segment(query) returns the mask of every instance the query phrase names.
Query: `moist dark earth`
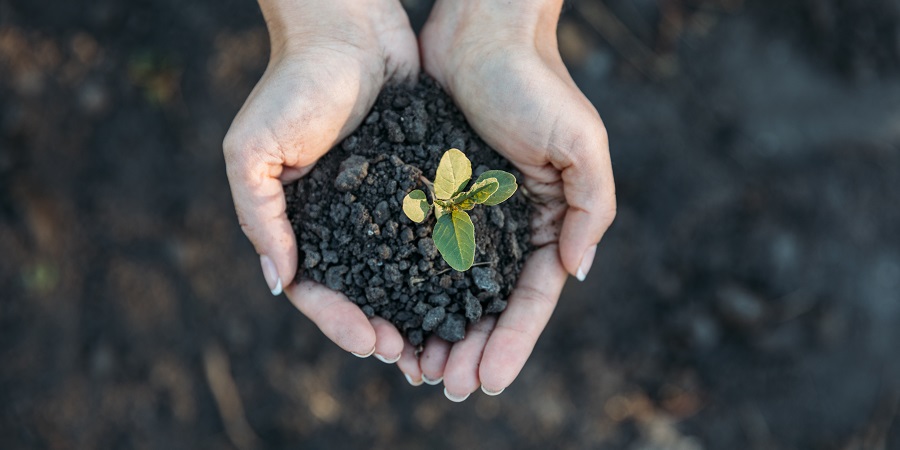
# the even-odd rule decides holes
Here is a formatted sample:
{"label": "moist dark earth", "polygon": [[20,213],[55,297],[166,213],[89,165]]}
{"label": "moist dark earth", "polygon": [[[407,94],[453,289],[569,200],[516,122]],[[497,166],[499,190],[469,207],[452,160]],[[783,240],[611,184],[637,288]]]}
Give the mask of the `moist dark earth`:
{"label": "moist dark earth", "polygon": [[501,314],[531,248],[529,226],[530,206],[521,192],[498,206],[473,208],[469,213],[474,224],[476,240],[475,266],[463,273],[452,269],[441,257],[431,236],[435,222],[434,213],[419,225],[406,218],[402,210],[403,197],[414,189],[428,190],[421,179],[434,180],[438,162],[445,151],[454,147],[464,152],[473,164],[473,180],[485,171],[499,169],[519,175],[508,162],[477,137],[453,103],[432,78],[424,76],[417,82],[392,85],[383,91],[362,125],[318,162],[311,174],[285,189],[288,214],[296,234],[300,252],[298,276],[314,280],[348,296],[368,316],[378,315],[392,322],[415,347],[422,344],[427,336],[434,334],[449,342],[463,340],[467,323],[479,322],[483,314]]}
{"label": "moist dark earth", "polygon": [[[269,295],[255,252],[238,228],[220,147],[229,124],[267,65],[268,39],[256,2],[246,0],[40,1],[0,0],[0,449],[492,448],[837,450],[900,449],[900,187],[900,4],[893,0],[568,0],[557,34],[565,63],[609,130],[619,215],[601,243],[588,279],[567,284],[554,314],[517,381],[496,398],[475,393],[462,404],[449,403],[438,386],[411,387],[393,365],[355,358],[335,346],[284,298]],[[424,21],[429,1],[404,0],[416,27]]]}

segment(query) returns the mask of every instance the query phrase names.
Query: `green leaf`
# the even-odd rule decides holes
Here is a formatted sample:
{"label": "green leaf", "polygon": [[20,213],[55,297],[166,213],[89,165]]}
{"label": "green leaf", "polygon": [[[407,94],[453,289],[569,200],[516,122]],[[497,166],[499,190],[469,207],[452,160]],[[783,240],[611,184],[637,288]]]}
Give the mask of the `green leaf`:
{"label": "green leaf", "polygon": [[468,270],[473,265],[475,249],[474,226],[468,214],[463,211],[454,211],[450,214],[444,214],[437,222],[433,231],[433,240],[443,259],[454,269],[458,271]]}
{"label": "green leaf", "polygon": [[420,223],[425,220],[430,209],[430,205],[423,191],[417,189],[406,195],[403,201],[403,211],[409,219],[417,223]]}
{"label": "green leaf", "polygon": [[480,175],[476,181],[476,185],[480,182],[491,178],[495,178],[499,185],[498,189],[491,194],[483,203],[488,206],[493,206],[503,202],[512,196],[517,189],[517,185],[515,176],[507,172],[500,170],[489,170]]}
{"label": "green leaf", "polygon": [[467,182],[471,179],[472,171],[470,162],[463,152],[454,148],[444,153],[439,163],[434,182],[434,190],[435,196],[439,199],[449,199],[463,188]]}

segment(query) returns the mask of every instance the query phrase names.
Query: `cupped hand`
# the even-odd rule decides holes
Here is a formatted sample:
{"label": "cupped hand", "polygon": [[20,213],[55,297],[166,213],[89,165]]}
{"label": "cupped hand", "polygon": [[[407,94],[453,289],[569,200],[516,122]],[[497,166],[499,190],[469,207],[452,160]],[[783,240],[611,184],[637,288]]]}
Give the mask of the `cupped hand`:
{"label": "cupped hand", "polygon": [[452,345],[435,338],[428,342],[418,361],[408,347],[397,365],[410,378],[422,377],[431,384],[443,379],[446,395],[453,400],[463,399],[480,387],[488,394],[498,394],[516,379],[553,312],[568,273],[583,281],[591,265],[598,242],[613,220],[616,209],[615,192],[606,132],[598,113],[573,82],[558,53],[555,30],[563,0],[522,0],[512,7],[499,0],[439,0],[419,38],[424,69],[448,91],[478,134],[522,172],[524,188],[538,207],[531,224],[535,251],[531,254],[508,301],[508,307],[497,319],[489,318],[470,327],[465,340]]}
{"label": "cupped hand", "polygon": [[367,320],[361,310],[343,295],[308,281],[294,282],[298,261],[295,237],[287,216],[283,185],[301,177],[336,143],[357,127],[374,102],[383,85],[390,80],[415,77],[419,70],[418,46],[406,14],[397,0],[316,0],[299,3],[289,0],[261,0],[260,4],[268,26],[271,40],[271,56],[267,69],[232,123],[223,144],[229,182],[241,227],[259,254],[265,279],[273,294],[278,296],[284,290],[294,305],[339,346],[359,356],[378,355],[387,360],[398,359],[404,343],[396,329],[382,318]]}

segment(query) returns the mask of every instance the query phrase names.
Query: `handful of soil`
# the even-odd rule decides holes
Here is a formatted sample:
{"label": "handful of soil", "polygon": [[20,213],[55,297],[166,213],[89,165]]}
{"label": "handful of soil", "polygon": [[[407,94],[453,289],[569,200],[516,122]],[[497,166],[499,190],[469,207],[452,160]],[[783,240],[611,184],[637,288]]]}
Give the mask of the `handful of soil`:
{"label": "handful of soil", "polygon": [[420,225],[409,220],[401,210],[404,195],[416,188],[428,191],[421,178],[433,179],[442,153],[451,148],[461,149],[473,163],[473,179],[488,169],[508,170],[521,180],[521,174],[474,133],[454,103],[431,78],[422,76],[417,84],[385,87],[362,126],[323,157],[309,175],[286,187],[287,210],[300,250],[298,276],[318,282],[343,293],[369,316],[378,315],[392,322],[413,345],[420,345],[431,332],[452,343],[464,338],[467,323],[478,322],[483,315],[502,313],[526,258],[531,250],[529,220],[532,208],[520,192],[500,205],[469,210],[474,225],[476,240],[475,266],[465,272],[454,271],[441,257],[430,235],[436,222],[433,213]]}

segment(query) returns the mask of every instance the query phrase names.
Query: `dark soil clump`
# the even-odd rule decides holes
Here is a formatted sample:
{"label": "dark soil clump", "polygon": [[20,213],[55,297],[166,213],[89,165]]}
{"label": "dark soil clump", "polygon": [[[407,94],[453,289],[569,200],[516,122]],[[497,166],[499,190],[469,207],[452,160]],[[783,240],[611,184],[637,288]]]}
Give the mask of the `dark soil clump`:
{"label": "dark soil clump", "polygon": [[476,266],[463,273],[450,268],[438,253],[430,234],[435,222],[433,214],[421,224],[412,223],[402,212],[402,197],[415,188],[426,190],[420,177],[432,180],[442,153],[451,148],[461,149],[473,163],[473,178],[490,169],[508,170],[521,179],[519,172],[477,136],[449,98],[432,79],[423,76],[416,85],[401,85],[385,88],[362,125],[318,162],[316,168],[306,177],[286,188],[289,216],[298,240],[300,253],[299,276],[319,282],[346,295],[370,317],[376,314],[392,322],[416,346],[433,333],[452,343],[464,339],[466,324],[479,321],[483,314],[501,313],[531,247],[529,223],[530,207],[520,192],[499,206],[474,208],[470,213],[476,232]]}

